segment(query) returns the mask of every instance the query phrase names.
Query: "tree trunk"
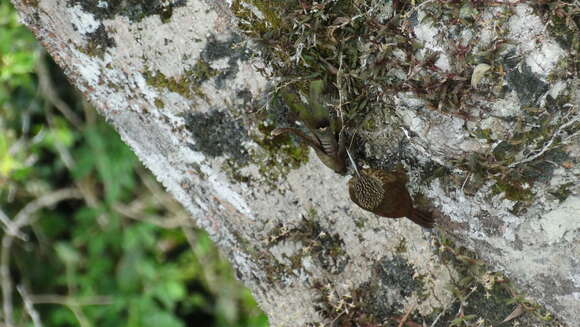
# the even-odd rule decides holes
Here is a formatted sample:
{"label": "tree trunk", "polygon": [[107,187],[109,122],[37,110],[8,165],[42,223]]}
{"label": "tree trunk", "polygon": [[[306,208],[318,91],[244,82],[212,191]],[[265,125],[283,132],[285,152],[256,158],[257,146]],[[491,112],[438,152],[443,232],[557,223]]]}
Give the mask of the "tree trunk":
{"label": "tree trunk", "polygon": [[[272,63],[260,58],[260,48],[237,29],[238,20],[229,9],[236,4],[269,18],[262,1],[51,1],[12,0],[24,21],[73,83],[115,128],[138,156],[228,256],[240,279],[249,287],[274,326],[337,325],[341,326],[420,325],[446,326],[464,310],[497,324],[517,306],[503,303],[485,313],[485,293],[502,283],[500,275],[489,271],[503,271],[519,290],[547,307],[568,326],[580,326],[580,149],[579,82],[573,62],[578,48],[563,46],[541,15],[541,8],[517,1],[508,5],[497,1],[478,9],[476,25],[444,25],[424,17],[443,2],[426,0],[401,19],[401,35],[418,46],[425,63],[435,53],[431,65],[411,66],[408,71],[388,72],[411,80],[422,73],[427,81],[434,72],[446,78],[423,84],[423,89],[401,88],[377,100],[355,129],[357,161],[380,169],[401,161],[411,179],[407,186],[417,205],[432,211],[436,217],[439,242],[431,243],[431,236],[407,219],[383,219],[359,208],[349,198],[346,178],[327,168],[309,148],[288,136],[273,137],[270,132],[284,121],[285,106],[271,97],[277,80],[270,76]],[[470,73],[459,77],[452,73],[459,57],[477,51],[499,51],[506,62],[466,62]],[[371,2],[376,10],[365,13],[389,20],[393,14],[391,3]],[[490,288],[462,290],[462,279],[475,268],[479,284]],[[365,64],[379,66],[371,43],[361,45],[362,52],[368,51]],[[473,250],[477,255],[471,256],[454,247],[447,237]],[[436,98],[454,94],[456,110]],[[475,47],[465,47],[463,40],[478,38]],[[350,17],[334,26],[358,19]],[[458,13],[465,16],[465,5]]]}

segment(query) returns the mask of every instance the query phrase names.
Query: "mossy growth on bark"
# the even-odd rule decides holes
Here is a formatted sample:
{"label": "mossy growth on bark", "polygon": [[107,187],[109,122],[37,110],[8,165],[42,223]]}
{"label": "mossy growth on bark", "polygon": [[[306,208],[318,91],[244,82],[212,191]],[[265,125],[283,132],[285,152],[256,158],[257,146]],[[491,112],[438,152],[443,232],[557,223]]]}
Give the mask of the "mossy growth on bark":
{"label": "mossy growth on bark", "polygon": [[437,249],[436,253],[443,264],[453,268],[456,274],[452,275],[452,281],[449,288],[456,300],[447,307],[434,312],[429,318],[430,322],[437,320],[436,326],[469,326],[473,325],[482,326],[496,326],[500,324],[507,326],[539,326],[552,327],[561,326],[560,322],[538,304],[526,298],[502,272],[494,271],[473,252],[464,247],[458,246],[447,235],[441,234],[436,241]]}
{"label": "mossy growth on bark", "polygon": [[[291,88],[306,96],[311,80],[320,79],[325,80],[326,105],[342,119],[346,131],[374,132],[384,124],[371,114],[378,110],[395,114],[393,96],[404,93],[424,101],[424,109],[471,123],[479,120],[471,110],[483,101],[493,101],[504,97],[514,89],[524,110],[515,117],[507,118],[520,120],[509,136],[499,137],[490,129],[482,128],[472,131],[470,137],[488,143],[493,150],[488,153],[473,153],[471,157],[455,157],[447,163],[465,171],[478,186],[492,181],[494,192],[503,193],[507,199],[520,202],[523,208],[534,199],[533,184],[543,182],[550,176],[553,169],[547,162],[562,163],[567,157],[558,145],[568,135],[572,135],[580,130],[580,124],[570,124],[560,129],[572,118],[565,113],[570,110],[559,105],[560,115],[549,115],[550,108],[538,106],[539,97],[547,92],[548,84],[534,75],[514,53],[515,49],[509,38],[508,22],[515,14],[515,4],[505,4],[492,9],[483,2],[450,2],[442,1],[418,2],[414,8],[409,1],[398,2],[366,0],[348,1],[322,1],[318,2],[262,0],[234,0],[231,6],[240,30],[259,44],[264,59],[272,65],[272,76],[280,80],[276,90]],[[473,35],[467,43],[446,41],[450,48],[445,50],[449,66],[447,70],[437,68],[442,55],[433,51],[416,37],[414,28],[419,25],[427,26],[437,29],[449,28],[453,32]],[[554,31],[570,44],[577,44],[573,16],[565,1],[555,1],[555,13],[548,12],[545,6],[537,6],[536,11],[557,23]],[[479,46],[482,17],[492,11],[498,27],[495,38],[485,47]],[[475,66],[485,64],[491,67],[475,90],[469,83]],[[363,151],[358,151],[358,160],[372,164],[374,160]],[[570,93],[565,92],[553,100],[561,104],[569,102]],[[566,68],[570,65],[569,59],[564,59]],[[462,26],[460,30],[448,26]]]}
{"label": "mossy growth on bark", "polygon": [[201,84],[210,79],[218,75],[217,70],[213,69],[208,63],[201,59],[199,59],[192,67],[184,71],[180,78],[174,77],[169,77],[158,71],[144,70],[144,77],[147,84],[161,90],[174,92],[190,100],[201,99],[208,101],[208,99],[204,92],[202,91]]}

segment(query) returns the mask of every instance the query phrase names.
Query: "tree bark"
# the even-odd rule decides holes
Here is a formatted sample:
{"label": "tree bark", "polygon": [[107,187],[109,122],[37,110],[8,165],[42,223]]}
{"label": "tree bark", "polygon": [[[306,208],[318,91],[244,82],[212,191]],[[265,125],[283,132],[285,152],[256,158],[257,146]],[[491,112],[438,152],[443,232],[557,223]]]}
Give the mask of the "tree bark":
{"label": "tree bark", "polygon": [[[314,152],[288,138],[281,141],[268,134],[276,126],[271,116],[284,110],[268,101],[276,81],[269,77],[270,63],[260,60],[258,47],[237,30],[228,2],[192,0],[162,2],[52,1],[12,0],[25,24],[29,27],[72,82],[114,127],[136,154],[228,256],[240,280],[250,288],[273,326],[350,325],[372,326],[403,321],[434,322],[440,309],[448,313],[458,299],[446,289],[460,278],[460,269],[434,254],[429,235],[408,220],[380,219],[354,205],[348,197],[347,178],[336,174],[319,162]],[[510,91],[490,98],[477,93],[480,74],[474,72],[474,91],[461,100],[471,109],[467,116],[431,106],[412,92],[400,91],[388,99],[393,107],[374,110],[366,118],[374,127],[359,131],[367,163],[388,164],[398,152],[410,177],[409,191],[437,215],[438,229],[475,252],[495,270],[504,272],[523,291],[549,309],[570,326],[580,326],[580,208],[579,82],[575,71],[558,66],[567,57],[578,55],[575,49],[564,49],[545,30],[546,25],[529,3],[512,4],[504,17],[505,26],[493,26],[493,14],[504,9],[492,6],[482,11],[482,19],[490,15],[489,25],[482,25],[480,47],[493,47],[501,36],[516,62],[503,78]],[[433,69],[447,71],[454,64],[450,46],[462,27],[440,26],[422,19],[422,10],[438,3],[428,1],[416,10],[416,20],[407,36],[421,42],[424,50],[439,54]],[[514,160],[498,163],[481,161],[515,146],[516,142],[527,142],[524,149],[513,152]],[[543,115],[540,134],[529,132],[536,128],[521,118],[535,110]],[[538,174],[531,182],[515,182],[508,176],[513,171]],[[487,67],[474,65],[483,77]]]}

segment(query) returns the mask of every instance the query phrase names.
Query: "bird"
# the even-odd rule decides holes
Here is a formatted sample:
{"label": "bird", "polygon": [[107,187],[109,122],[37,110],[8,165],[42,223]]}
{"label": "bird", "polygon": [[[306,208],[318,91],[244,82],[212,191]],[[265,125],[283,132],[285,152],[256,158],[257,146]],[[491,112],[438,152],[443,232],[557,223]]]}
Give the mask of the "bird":
{"label": "bird", "polygon": [[408,179],[403,170],[397,170],[389,172],[383,170],[368,168],[363,169],[359,171],[353,160],[353,165],[355,168],[355,174],[348,182],[348,189],[351,200],[361,208],[383,217],[394,218],[406,217],[415,223],[425,228],[429,229],[433,228],[434,222],[434,218],[430,213],[414,208],[412,199],[406,187]]}
{"label": "bird", "polygon": [[282,95],[286,103],[297,116],[299,121],[303,123],[310,134],[308,135],[296,128],[276,128],[270,133],[274,136],[286,133],[291,133],[298,137],[305,143],[313,148],[321,162],[338,174],[343,175],[347,173],[346,162],[345,144],[343,134],[341,133],[342,125],[340,121],[331,117],[329,110],[321,104],[322,94],[324,87],[324,83],[321,79],[310,82],[310,92],[308,100],[308,106],[304,104],[295,93],[285,92]]}

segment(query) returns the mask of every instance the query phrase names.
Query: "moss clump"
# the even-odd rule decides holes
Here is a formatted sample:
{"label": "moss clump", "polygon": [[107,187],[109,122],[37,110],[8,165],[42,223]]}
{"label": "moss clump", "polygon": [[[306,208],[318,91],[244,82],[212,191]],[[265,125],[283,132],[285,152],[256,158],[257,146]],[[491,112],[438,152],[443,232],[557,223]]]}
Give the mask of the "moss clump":
{"label": "moss clump", "polygon": [[154,101],[154,105],[159,109],[163,109],[165,106],[165,104],[161,99],[157,98]]}
{"label": "moss clump", "polygon": [[[569,154],[562,149],[562,142],[566,136],[580,132],[580,122],[573,122],[574,112],[563,110],[559,112],[560,116],[556,118],[550,112],[551,108],[543,109],[528,107],[515,125],[510,137],[497,143],[492,152],[485,154],[475,153],[469,158],[453,162],[456,166],[468,171],[472,174],[465,188],[468,193],[491,180],[495,183],[492,188],[493,194],[504,194],[507,199],[518,202],[520,210],[533,203],[535,195],[533,191],[535,183],[547,183],[552,177],[555,168],[569,159]],[[482,136],[489,138],[488,143],[494,143],[498,142],[491,135],[480,129]]]}
{"label": "moss clump", "polygon": [[[371,282],[362,284],[348,294],[339,295],[333,290],[332,281],[327,280],[314,283],[314,287],[319,294],[315,308],[326,320],[334,322],[333,326],[385,326],[398,325],[396,322],[403,307],[402,303],[396,302],[401,298],[409,297],[413,292],[422,292],[422,282],[412,278],[415,270],[407,261],[400,257],[393,257],[385,257],[374,265],[373,270],[374,275]],[[399,290],[401,294],[395,294],[394,290]],[[392,323],[387,325],[384,323]]]}
{"label": "moss clump", "polygon": [[147,84],[162,90],[165,89],[179,94],[187,98],[192,98],[193,93],[189,84],[186,80],[179,80],[176,78],[170,78],[165,75],[159,71],[150,71],[146,70],[144,73],[145,81],[146,79]]}
{"label": "moss clump", "polygon": [[[305,91],[312,80],[323,80],[326,86],[325,94],[330,112],[339,112],[346,131],[356,129],[372,134],[381,123],[367,118],[372,111],[382,111],[375,116],[384,116],[384,109],[393,107],[391,95],[403,92],[411,94],[427,103],[426,108],[451,116],[469,119],[470,100],[472,96],[469,82],[474,65],[484,62],[495,68],[486,75],[485,89],[480,93],[492,95],[491,89],[497,85],[501,85],[504,74],[501,68],[506,54],[500,40],[491,46],[489,51],[473,53],[478,41],[477,35],[466,45],[459,46],[448,54],[451,71],[447,72],[436,68],[438,54],[423,50],[424,45],[417,43],[411,27],[417,24],[417,13],[410,2],[380,2],[369,0],[347,0],[308,2],[293,0],[284,1],[272,0],[233,0],[231,8],[237,17],[240,30],[260,44],[264,60],[271,63],[273,68],[272,75],[281,79],[281,84],[294,90]],[[487,7],[478,2],[444,2],[436,1],[420,8],[425,15],[421,23],[431,22],[443,25],[455,26],[458,18],[466,29],[472,29],[474,35],[478,34],[481,13]],[[360,153],[356,158],[365,161],[364,154]],[[503,21],[508,19],[509,15],[498,16]],[[509,5],[502,9],[509,13]],[[392,12],[400,14],[397,18]],[[356,152],[356,145],[351,151]]]}
{"label": "moss clump", "polygon": [[[245,29],[249,36],[257,37],[268,32],[268,30],[277,30],[281,28],[282,23],[282,19],[277,12],[277,8],[285,2],[290,2],[288,1],[274,1],[252,0],[237,0],[232,3],[231,10],[239,17],[246,17],[252,19],[239,24],[252,24],[251,28]],[[251,9],[253,7],[258,10],[263,17],[263,18],[256,16],[256,13]]]}
{"label": "moss clump", "polygon": [[475,254],[463,247],[456,247],[452,240],[442,236],[438,241],[438,249],[437,253],[443,264],[452,266],[458,275],[452,277],[452,282],[449,288],[456,300],[451,306],[431,315],[428,320],[433,321],[439,315],[439,326],[468,326],[478,321],[487,326],[495,326],[499,324],[512,313],[517,306],[522,306],[524,315],[502,324],[508,326],[560,326],[558,322],[553,320],[546,310],[520,296],[508,279],[500,273],[491,271]]}
{"label": "moss clump", "polygon": [[159,71],[153,71],[145,70],[144,75],[147,84],[159,89],[166,90],[177,93],[188,99],[192,99],[201,98],[207,101],[207,97],[201,89],[201,84],[218,75],[219,71],[214,69],[202,59],[199,59],[194,66],[184,72],[180,78],[168,77]]}
{"label": "moss clump", "polygon": [[272,136],[271,133],[274,128],[271,124],[261,123],[257,126],[262,136],[258,137],[254,137],[254,141],[265,151],[265,156],[259,164],[260,174],[267,177],[271,180],[276,180],[280,177],[287,174],[290,170],[299,168],[304,163],[308,161],[308,156],[309,150],[307,146],[292,141],[291,137],[287,135]]}
{"label": "moss clump", "polygon": [[186,71],[186,74],[190,76],[195,83],[199,85],[204,82],[218,75],[219,71],[213,68],[206,62],[202,58],[195,63],[191,70]]}
{"label": "moss clump", "polygon": [[286,240],[303,243],[303,252],[294,256],[291,260],[293,264],[291,268],[295,270],[301,267],[303,257],[308,255],[313,257],[323,269],[332,274],[339,274],[343,271],[350,259],[344,248],[344,243],[338,234],[331,234],[320,225],[315,211],[311,211],[309,215],[302,220],[301,224],[295,227],[289,228],[283,225],[279,225],[270,232],[269,242],[270,246]]}
{"label": "moss clump", "polygon": [[537,13],[539,13],[547,23],[546,26],[552,36],[556,38],[556,39],[563,48],[578,52],[580,48],[580,23],[578,20],[578,6],[571,0],[556,0],[554,1],[548,1],[532,2],[531,5],[535,7]]}
{"label": "moss clump", "polygon": [[562,185],[557,189],[549,193],[553,195],[558,199],[560,203],[566,200],[572,192],[570,190],[574,185],[574,183],[567,183]]}
{"label": "moss clump", "polygon": [[394,256],[392,257],[385,257],[376,263],[373,270],[373,281],[379,281],[378,283],[383,287],[395,289],[399,289],[400,297],[408,297],[414,292],[420,291],[423,286],[420,280],[412,278],[415,273],[414,267],[403,258],[399,256]]}
{"label": "moss clump", "polygon": [[[148,84],[160,89],[165,89],[179,94],[188,99],[200,98],[209,103],[209,99],[202,90],[202,85],[208,81],[212,80],[217,88],[222,88],[226,86],[228,80],[235,77],[239,69],[238,64],[238,60],[247,60],[249,57],[245,47],[239,46],[240,37],[234,35],[231,39],[224,41],[219,41],[214,38],[210,38],[201,53],[199,58],[195,64],[183,72],[182,76],[176,77],[168,77],[159,71],[153,71],[145,70],[145,78]],[[219,70],[212,67],[211,65],[214,61],[228,57],[228,66]]]}
{"label": "moss clump", "polygon": [[281,104],[277,98],[271,99],[269,105],[272,109],[268,111],[257,109],[251,114],[247,115],[248,108],[260,108],[266,105],[262,98],[255,99],[248,90],[239,90],[236,95],[236,99],[243,102],[244,113],[251,118],[248,136],[258,147],[249,147],[249,159],[248,164],[252,164],[258,167],[258,175],[249,175],[241,171],[246,166],[227,162],[223,167],[231,178],[239,183],[258,184],[271,190],[279,190],[280,183],[291,171],[300,167],[309,160],[309,147],[297,142],[289,135],[272,136],[271,133],[275,127],[282,123],[287,109]]}
{"label": "moss clump", "polygon": [[505,179],[501,179],[496,182],[491,190],[496,194],[503,193],[508,200],[517,201],[529,201],[533,199],[533,193],[531,189],[531,185],[527,184],[519,183],[513,180]]}
{"label": "moss clump", "polygon": [[[317,312],[325,319],[326,325],[339,326],[385,326],[384,321],[370,313],[367,296],[373,291],[369,285],[365,284],[354,290],[350,294],[340,295],[333,291],[333,281],[327,280],[314,282],[313,288],[318,291],[319,296],[314,307]],[[323,324],[317,323],[311,323],[306,326],[320,326]]]}
{"label": "moss clump", "polygon": [[[262,187],[266,187],[272,190],[278,189],[280,182],[291,170],[299,168],[303,164],[308,161],[308,147],[295,142],[287,135],[272,136],[270,133],[273,129],[269,123],[261,121],[257,127],[257,132],[250,133],[249,138],[257,144],[259,148],[250,148],[248,152],[248,160],[243,162],[233,159],[227,159],[222,167],[229,177],[236,182],[251,185],[258,184]],[[242,169],[251,163],[257,166],[259,174],[258,176],[250,175],[243,173]]]}

